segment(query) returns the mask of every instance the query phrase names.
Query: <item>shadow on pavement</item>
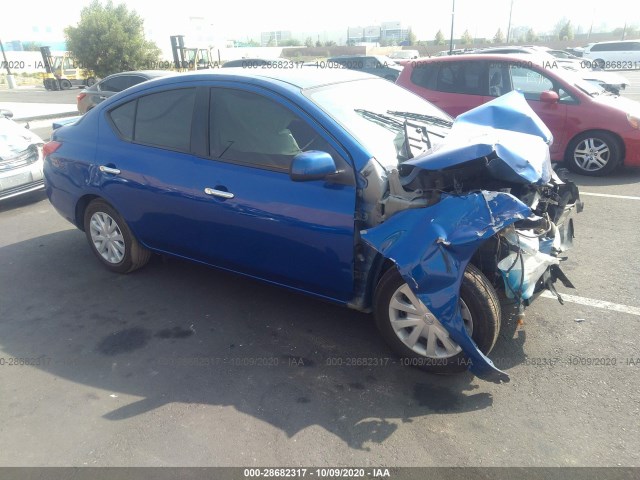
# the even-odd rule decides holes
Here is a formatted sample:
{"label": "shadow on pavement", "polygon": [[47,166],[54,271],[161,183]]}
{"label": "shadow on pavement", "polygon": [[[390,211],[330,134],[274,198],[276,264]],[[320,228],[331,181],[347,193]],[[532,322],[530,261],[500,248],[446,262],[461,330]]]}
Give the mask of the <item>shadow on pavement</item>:
{"label": "shadow on pavement", "polygon": [[[108,273],[91,254],[81,231],[67,230],[0,248],[0,292],[0,348],[10,356],[37,359],[41,370],[98,389],[144,397],[138,401],[105,414],[105,418],[119,422],[173,402],[233,406],[237,410],[267,422],[292,436],[308,426],[318,425],[342,438],[351,448],[364,449],[367,442],[381,443],[397,429],[397,423],[433,413],[444,414],[476,411],[492,406],[492,394],[479,391],[478,381],[470,375],[436,376],[399,364],[378,335],[371,317],[234,275],[182,261],[157,257],[144,269],[128,276]],[[522,348],[517,342],[500,340],[497,355],[520,361]]]}

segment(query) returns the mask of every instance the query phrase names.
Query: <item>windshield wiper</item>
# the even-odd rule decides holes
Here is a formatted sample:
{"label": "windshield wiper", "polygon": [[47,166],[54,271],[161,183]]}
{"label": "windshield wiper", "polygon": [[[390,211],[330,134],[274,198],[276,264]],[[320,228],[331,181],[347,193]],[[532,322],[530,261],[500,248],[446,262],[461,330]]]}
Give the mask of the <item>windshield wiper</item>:
{"label": "windshield wiper", "polygon": [[388,110],[386,113],[390,115],[399,116],[404,118],[418,121],[427,123],[436,126],[448,127],[450,128],[453,124],[453,122],[444,119],[440,117],[429,115],[415,113],[411,112],[397,111],[392,111]]}
{"label": "windshield wiper", "polygon": [[[417,124],[409,123],[406,119],[402,122],[390,116],[364,109],[354,109],[355,112],[359,114],[364,118],[394,130],[402,132],[403,136],[402,150],[403,150],[401,160],[409,159],[413,158],[412,147],[421,148],[420,144],[415,145],[415,142],[424,142],[429,150],[432,146],[425,127]],[[409,127],[415,128],[417,132],[422,133],[419,139],[409,136]],[[414,144],[411,143],[413,140]]]}

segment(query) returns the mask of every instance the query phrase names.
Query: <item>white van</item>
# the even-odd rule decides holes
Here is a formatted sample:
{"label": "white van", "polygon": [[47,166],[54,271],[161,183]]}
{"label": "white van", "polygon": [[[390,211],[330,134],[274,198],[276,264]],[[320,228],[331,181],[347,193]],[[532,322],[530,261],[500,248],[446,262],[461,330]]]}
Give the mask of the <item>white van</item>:
{"label": "white van", "polygon": [[609,69],[624,69],[635,70],[640,69],[640,40],[627,40],[623,41],[612,41],[590,44],[583,50],[583,58],[594,62],[594,67]]}

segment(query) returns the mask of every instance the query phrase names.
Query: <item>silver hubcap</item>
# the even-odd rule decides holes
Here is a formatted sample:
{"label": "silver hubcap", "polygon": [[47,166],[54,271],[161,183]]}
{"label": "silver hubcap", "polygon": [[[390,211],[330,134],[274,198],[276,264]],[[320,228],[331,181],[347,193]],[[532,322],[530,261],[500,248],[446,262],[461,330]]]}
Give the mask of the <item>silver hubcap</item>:
{"label": "silver hubcap", "polygon": [[[393,330],[401,341],[417,354],[432,358],[448,358],[457,355],[461,350],[460,346],[449,337],[449,333],[423,303],[416,297],[407,284],[402,284],[393,295],[389,307],[389,316]],[[473,324],[470,311],[461,298],[459,302],[465,329],[471,337],[473,330]]]}
{"label": "silver hubcap", "polygon": [[597,138],[587,138],[579,143],[576,147],[574,153],[574,158],[577,165],[584,170],[589,171],[596,171],[604,168],[609,161],[611,153],[608,144]]}
{"label": "silver hubcap", "polygon": [[115,220],[109,215],[103,212],[97,212],[92,215],[90,222],[90,235],[94,246],[100,255],[108,262],[114,264],[118,264],[123,260],[125,252],[125,245],[123,236],[121,231]]}

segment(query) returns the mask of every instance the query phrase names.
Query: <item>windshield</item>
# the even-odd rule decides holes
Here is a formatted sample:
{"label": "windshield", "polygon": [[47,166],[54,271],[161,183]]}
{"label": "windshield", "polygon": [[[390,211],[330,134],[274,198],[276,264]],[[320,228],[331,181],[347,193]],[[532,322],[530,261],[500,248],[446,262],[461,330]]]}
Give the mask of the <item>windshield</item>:
{"label": "windshield", "polygon": [[[425,150],[430,142],[434,144],[439,142],[448,132],[453,121],[451,117],[430,103],[414,94],[384,79],[367,79],[307,89],[302,92],[346,130],[385,167],[397,166],[399,160],[405,159],[406,141],[404,124],[405,120],[413,124],[423,125],[427,131],[425,140],[421,142],[421,150]],[[422,132],[411,136],[416,136],[422,140]]]}

